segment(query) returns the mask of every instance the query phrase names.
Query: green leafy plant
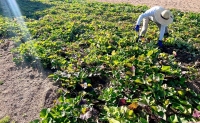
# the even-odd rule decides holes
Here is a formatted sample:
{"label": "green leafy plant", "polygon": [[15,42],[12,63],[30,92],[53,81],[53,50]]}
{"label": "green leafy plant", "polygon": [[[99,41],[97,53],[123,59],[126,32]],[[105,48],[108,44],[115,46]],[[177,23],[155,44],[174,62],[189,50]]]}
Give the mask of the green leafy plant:
{"label": "green leafy plant", "polygon": [[[149,8],[146,6],[135,6],[128,4],[116,4],[81,1],[52,1],[39,1],[53,6],[50,8],[34,12],[35,17],[26,15],[26,23],[31,35],[31,39],[21,44],[12,51],[18,54],[14,59],[16,62],[25,61],[31,63],[41,62],[42,66],[46,69],[53,70],[49,77],[59,84],[63,90],[62,94],[53,107],[41,110],[39,119],[32,121],[32,123],[71,122],[106,122],[115,123],[124,122],[128,123],[135,122],[164,122],[188,122],[193,121],[195,122],[199,120],[197,113],[200,105],[200,98],[197,92],[188,87],[187,83],[197,79],[195,75],[198,71],[196,67],[192,65],[191,61],[196,59],[200,52],[198,48],[200,29],[199,13],[183,12],[176,10],[171,11],[177,15],[173,23],[169,26],[170,36],[164,39],[164,45],[168,48],[165,52],[157,48],[156,44],[157,38],[157,26],[150,22],[150,27],[145,38],[140,39],[140,41],[136,43],[137,35],[132,29],[133,24],[141,13]],[[10,38],[19,43],[26,34],[23,30],[19,30],[15,22],[11,26],[15,29],[10,31],[15,35],[8,36],[5,30],[9,29],[9,21],[2,17],[0,20],[0,24],[5,27],[0,33],[6,38]],[[187,59],[182,59],[182,55],[187,54]]]}
{"label": "green leafy plant", "polygon": [[0,123],[9,123],[10,121],[10,117],[8,116],[3,117],[1,120],[0,118]]}

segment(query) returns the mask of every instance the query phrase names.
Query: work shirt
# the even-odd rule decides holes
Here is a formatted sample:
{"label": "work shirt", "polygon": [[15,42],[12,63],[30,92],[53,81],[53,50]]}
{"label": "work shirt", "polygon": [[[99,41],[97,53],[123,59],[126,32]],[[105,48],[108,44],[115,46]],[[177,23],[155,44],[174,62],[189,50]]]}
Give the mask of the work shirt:
{"label": "work shirt", "polygon": [[[141,22],[143,18],[148,17],[149,17],[149,19],[156,23],[158,23],[156,20],[154,15],[155,11],[156,11],[161,8],[163,8],[159,6],[155,6],[151,8],[144,13],[141,14],[137,20],[136,25],[140,25]],[[160,33],[159,40],[162,40],[164,35],[166,26],[165,25],[161,25],[160,29]]]}

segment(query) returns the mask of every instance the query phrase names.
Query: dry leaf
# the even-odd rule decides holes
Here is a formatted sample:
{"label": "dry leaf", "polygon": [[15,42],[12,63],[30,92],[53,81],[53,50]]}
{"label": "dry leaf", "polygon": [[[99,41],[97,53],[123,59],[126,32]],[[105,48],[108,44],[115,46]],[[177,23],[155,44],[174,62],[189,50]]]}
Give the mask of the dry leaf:
{"label": "dry leaf", "polygon": [[136,102],[131,103],[133,104],[128,105],[128,108],[132,110],[136,109],[138,107],[138,103]]}

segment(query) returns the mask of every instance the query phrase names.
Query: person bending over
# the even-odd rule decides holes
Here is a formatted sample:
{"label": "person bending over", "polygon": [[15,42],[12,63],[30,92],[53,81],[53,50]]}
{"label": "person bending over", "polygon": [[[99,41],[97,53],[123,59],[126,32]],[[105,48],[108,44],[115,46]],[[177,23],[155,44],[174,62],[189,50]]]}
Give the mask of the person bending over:
{"label": "person bending over", "polygon": [[148,26],[148,24],[150,20],[156,23],[159,28],[160,33],[159,35],[158,44],[159,48],[162,48],[163,45],[162,40],[165,34],[167,36],[169,35],[168,30],[168,25],[172,23],[173,21],[173,14],[168,10],[160,6],[155,6],[151,8],[146,11],[140,15],[138,19],[137,20],[135,28],[134,26],[135,31],[139,32],[140,24],[143,19],[143,25],[140,33],[139,34],[140,37],[144,36],[146,33]]}

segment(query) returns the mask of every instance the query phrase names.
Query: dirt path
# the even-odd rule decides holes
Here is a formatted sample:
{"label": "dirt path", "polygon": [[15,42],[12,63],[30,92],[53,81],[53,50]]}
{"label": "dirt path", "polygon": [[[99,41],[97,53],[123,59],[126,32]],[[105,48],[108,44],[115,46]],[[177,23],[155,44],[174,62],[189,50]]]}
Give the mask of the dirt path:
{"label": "dirt path", "polygon": [[34,119],[39,118],[39,113],[42,108],[50,106],[52,102],[56,96],[55,89],[56,91],[56,87],[52,85],[52,81],[51,83],[47,78],[48,72],[43,72],[42,69],[38,70],[39,69],[34,69],[26,65],[22,65],[18,66],[13,62],[13,55],[10,51],[13,46],[14,46],[12,42],[10,41],[4,41],[10,43],[6,43],[0,44],[0,77],[0,119],[6,115],[10,116],[12,120],[16,121],[16,123],[27,123]]}
{"label": "dirt path", "polygon": [[153,6],[157,5],[162,6],[166,8],[173,8],[178,9],[182,11],[189,11],[196,12],[200,12],[200,0],[97,0],[95,1],[105,2],[120,3],[124,2],[122,3],[130,3],[136,5],[144,5],[144,4],[150,7]]}

